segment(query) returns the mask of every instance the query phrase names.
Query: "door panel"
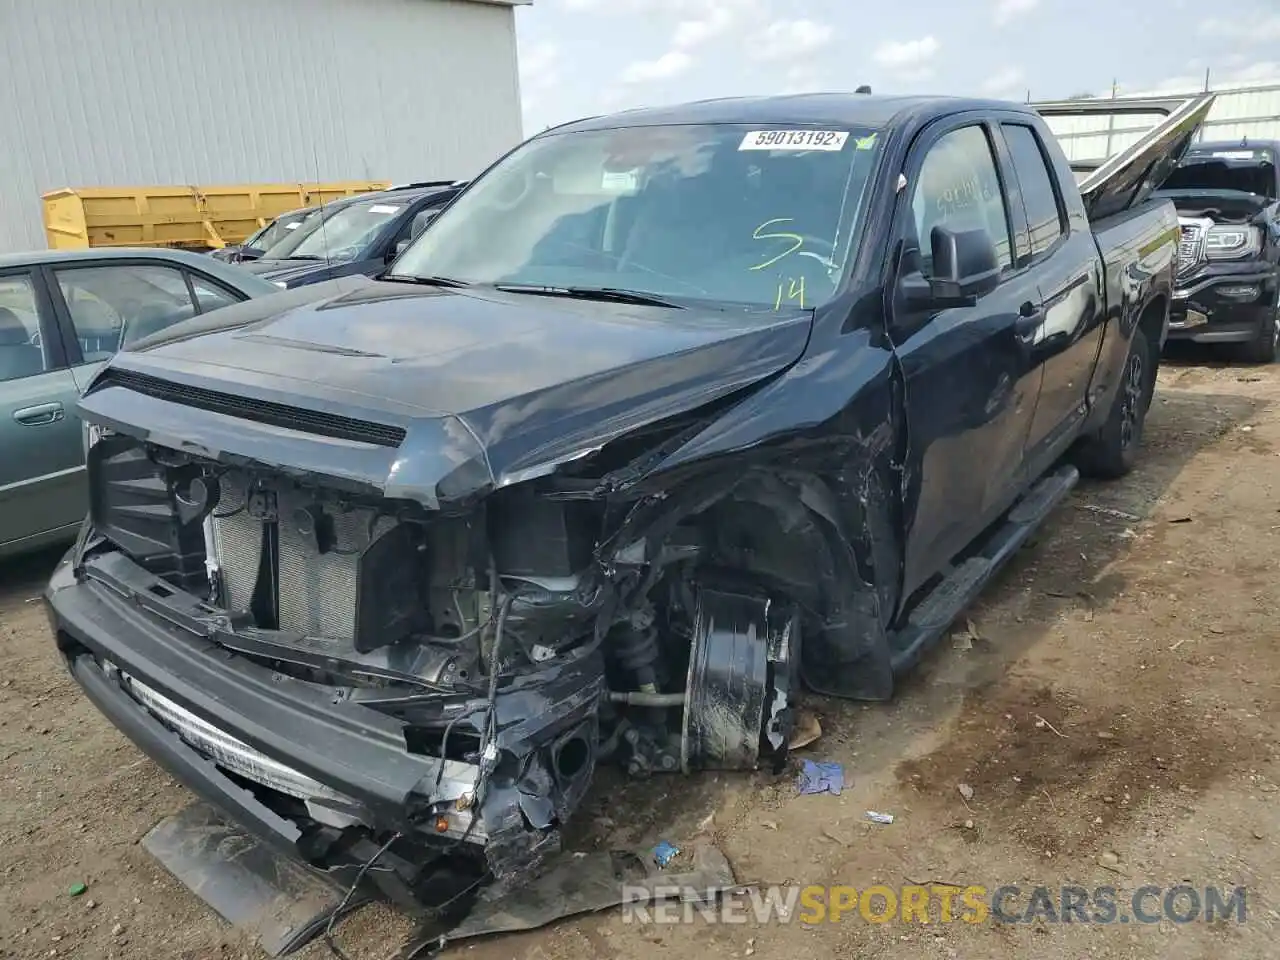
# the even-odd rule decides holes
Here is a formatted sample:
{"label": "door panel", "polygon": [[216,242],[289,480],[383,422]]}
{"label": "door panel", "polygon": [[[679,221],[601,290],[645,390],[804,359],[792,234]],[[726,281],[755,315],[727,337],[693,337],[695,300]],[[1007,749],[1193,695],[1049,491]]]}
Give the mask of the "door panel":
{"label": "door panel", "polygon": [[74,413],[78,392],[70,371],[64,368],[0,383],[0,545],[34,536],[82,521],[88,504],[80,423]]}
{"label": "door panel", "polygon": [[76,394],[73,380],[64,363],[65,355],[42,274],[21,268],[0,273],[0,546],[13,544],[77,522],[84,516],[85,494],[80,433],[73,413]]}
{"label": "door panel", "polygon": [[930,264],[916,253],[936,224],[955,229],[984,229],[991,236],[1004,270],[1000,285],[972,306],[946,309],[921,318],[896,297],[893,313],[895,350],[904,373],[908,440],[908,491],[904,598],[937,572],[1003,510],[1016,491],[1028,429],[1040,389],[1041,369],[1035,366],[1024,341],[1025,316],[1036,316],[1041,308],[1038,288],[1027,272],[1016,265],[1011,235],[1025,231],[1016,185],[1001,181],[989,128],[979,123],[934,131],[915,150],[907,172],[910,196],[899,235],[904,237],[903,274],[919,266],[927,276]]}
{"label": "door panel", "polygon": [[1030,232],[1026,266],[1034,271],[1043,307],[1040,325],[1031,332],[1027,342],[1033,365],[1043,365],[1043,383],[1027,439],[1029,472],[1035,473],[1055,457],[1086,414],[1086,394],[1102,339],[1100,261],[1091,231],[1073,228],[1064,198],[1060,195],[1049,154],[1037,131],[1029,124],[1006,122],[1000,125],[1013,180],[1017,182]]}

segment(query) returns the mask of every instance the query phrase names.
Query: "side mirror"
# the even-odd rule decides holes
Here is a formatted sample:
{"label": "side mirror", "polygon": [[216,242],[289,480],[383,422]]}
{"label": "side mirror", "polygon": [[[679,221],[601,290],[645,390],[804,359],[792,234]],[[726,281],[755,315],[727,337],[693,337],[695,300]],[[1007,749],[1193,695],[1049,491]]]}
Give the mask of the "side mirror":
{"label": "side mirror", "polygon": [[924,309],[941,309],[976,305],[977,299],[998,287],[1001,272],[994,244],[985,230],[953,230],[936,225],[931,232],[932,271],[928,278],[917,272],[905,276],[901,283],[907,302],[912,307]]}
{"label": "side mirror", "polygon": [[402,239],[395,244],[387,256],[387,262],[390,263],[399,257],[411,244],[411,239]]}
{"label": "side mirror", "polygon": [[259,248],[246,246],[239,249],[234,255],[236,261],[252,261],[261,259],[266,251]]}

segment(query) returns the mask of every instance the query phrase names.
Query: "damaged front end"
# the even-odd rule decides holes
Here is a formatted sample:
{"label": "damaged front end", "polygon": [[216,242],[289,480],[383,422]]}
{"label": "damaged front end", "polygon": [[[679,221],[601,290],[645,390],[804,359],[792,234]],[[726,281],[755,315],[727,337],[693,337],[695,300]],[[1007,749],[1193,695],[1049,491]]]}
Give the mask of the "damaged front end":
{"label": "damaged front end", "polygon": [[[327,475],[167,437],[163,417],[145,434],[119,417],[138,396],[107,389],[89,393],[91,516],[74,562],[76,580],[118,599],[234,668],[257,688],[297,692],[345,717],[374,718],[401,751],[370,784],[359,755],[338,757],[281,743],[215,695],[201,703],[173,677],[150,682],[90,638],[58,633],[67,660],[87,655],[124,693],[298,832],[297,853],[328,871],[364,859],[389,837],[395,841],[371,879],[400,903],[429,902],[443,875],[523,884],[554,851],[601,763],[617,764],[631,774],[782,766],[791,730],[804,614],[829,571],[814,570],[812,514],[763,507],[782,480],[711,470],[672,489],[642,483],[655,465],[698,433],[733,397],[617,439],[538,476],[449,501],[397,496],[362,485],[338,469]],[[346,441],[349,450],[377,454],[379,443]],[[262,437],[238,442],[241,449],[266,449]],[[262,425],[244,421],[235,428],[253,434]]]}

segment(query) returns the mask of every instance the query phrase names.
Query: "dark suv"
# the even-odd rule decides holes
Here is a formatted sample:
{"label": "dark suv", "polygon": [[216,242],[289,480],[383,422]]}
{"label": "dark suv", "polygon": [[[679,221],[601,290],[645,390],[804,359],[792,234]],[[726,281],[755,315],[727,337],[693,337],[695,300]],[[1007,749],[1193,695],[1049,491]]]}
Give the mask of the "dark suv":
{"label": "dark suv", "polygon": [[1280,337],[1277,321],[1280,257],[1280,181],[1277,170],[1280,142],[1272,141],[1234,141],[1196,143],[1156,195],[1172,200],[1179,214],[1180,241],[1169,339],[1232,345],[1243,360],[1267,363],[1275,360]]}
{"label": "dark suv", "polygon": [[310,219],[275,246],[265,251],[260,259],[242,266],[283,288],[292,288],[350,275],[374,276],[382,272],[404,246],[421,232],[432,217],[458,194],[465,184],[450,181],[416,184],[365,195]]}

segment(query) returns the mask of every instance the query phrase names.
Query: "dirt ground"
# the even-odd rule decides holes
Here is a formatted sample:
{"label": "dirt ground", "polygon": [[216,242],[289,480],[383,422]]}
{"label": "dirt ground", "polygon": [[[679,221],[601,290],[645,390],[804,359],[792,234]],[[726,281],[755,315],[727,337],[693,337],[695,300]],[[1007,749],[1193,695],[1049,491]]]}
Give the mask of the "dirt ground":
{"label": "dirt ground", "polygon": [[[1140,885],[1247,888],[1247,921],[1136,924],[869,923],[853,912],[840,923],[635,925],[611,911],[446,951],[478,960],[721,956],[781,960],[811,953],[905,960],[1031,956],[1044,959],[1274,957],[1280,906],[1280,771],[1276,572],[1280,567],[1280,368],[1214,366],[1201,357],[1163,368],[1139,470],[1120,484],[1082,485],[968,614],[969,623],[927,661],[892,704],[868,706],[812,699],[826,733],[800,755],[844,764],[843,795],[798,796],[789,776],[662,778],[639,785],[626,797],[605,789],[590,801],[583,820],[612,834],[610,843],[696,842],[699,826],[725,850],[741,882],[868,885],[922,883],[1118,887],[1120,904]],[[138,844],[152,825],[188,802],[186,792],[142,756],[86,703],[55,660],[37,594],[55,559],[47,555],[0,568],[0,957],[257,958],[260,953],[165,873]],[[353,958],[387,958],[409,932],[407,921],[375,906],[344,922],[338,940]],[[866,810],[892,812],[892,826],[867,822]],[[299,956],[314,960],[330,955],[316,943]],[[80,881],[89,891],[73,899],[67,889]]]}

